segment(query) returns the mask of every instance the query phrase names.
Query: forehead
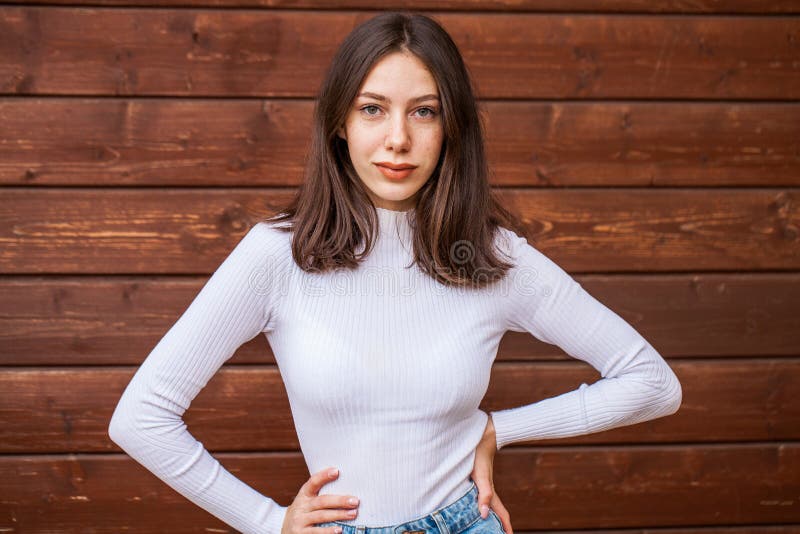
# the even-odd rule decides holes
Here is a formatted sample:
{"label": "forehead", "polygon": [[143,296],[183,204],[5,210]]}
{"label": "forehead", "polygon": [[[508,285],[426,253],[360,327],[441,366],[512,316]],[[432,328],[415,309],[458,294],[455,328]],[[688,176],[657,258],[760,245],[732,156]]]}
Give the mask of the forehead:
{"label": "forehead", "polygon": [[366,92],[373,93],[385,96],[390,101],[411,99],[426,94],[433,94],[438,96],[438,89],[437,84],[433,76],[422,61],[414,55],[406,52],[395,52],[384,57],[375,64],[367,75],[359,90],[359,94]]}

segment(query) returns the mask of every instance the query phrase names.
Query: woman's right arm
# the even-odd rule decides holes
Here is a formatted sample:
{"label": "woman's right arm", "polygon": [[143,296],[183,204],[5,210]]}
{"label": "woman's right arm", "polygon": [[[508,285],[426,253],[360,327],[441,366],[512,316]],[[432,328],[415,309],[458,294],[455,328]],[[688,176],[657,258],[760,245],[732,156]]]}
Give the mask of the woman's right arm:
{"label": "woman's right arm", "polygon": [[286,258],[281,256],[279,232],[262,222],[252,227],[210,278],[186,310],[153,349],[130,381],[113,413],[108,430],[110,438],[129,455],[182,495],[228,524],[244,533],[280,534],[287,508],[249,486],[230,473],[188,431],[182,417],[192,401],[225,361],[231,357],[239,346],[271,328],[281,292]]}

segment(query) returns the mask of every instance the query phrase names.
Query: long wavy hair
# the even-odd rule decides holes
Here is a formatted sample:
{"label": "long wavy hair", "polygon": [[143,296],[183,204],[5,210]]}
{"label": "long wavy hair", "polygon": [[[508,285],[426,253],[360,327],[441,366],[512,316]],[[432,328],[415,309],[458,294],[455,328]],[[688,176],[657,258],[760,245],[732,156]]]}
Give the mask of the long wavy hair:
{"label": "long wavy hair", "polygon": [[443,142],[438,163],[428,180],[419,191],[412,221],[414,261],[422,271],[445,285],[482,287],[502,279],[512,265],[499,257],[494,246],[497,227],[501,225],[524,236],[525,230],[515,215],[503,207],[490,188],[484,141],[484,128],[470,75],[457,46],[441,25],[427,15],[397,11],[382,13],[358,25],[344,40],[335,54],[321,84],[314,111],[312,137],[302,184],[288,207],[264,221],[290,223],[278,225],[283,231],[292,232],[292,255],[298,266],[308,272],[321,272],[343,268],[354,269],[371,250],[379,227],[375,207],[351,162],[346,141],[335,134],[343,124],[365,78],[375,63],[388,54],[409,51],[424,63],[437,83],[442,106]]}

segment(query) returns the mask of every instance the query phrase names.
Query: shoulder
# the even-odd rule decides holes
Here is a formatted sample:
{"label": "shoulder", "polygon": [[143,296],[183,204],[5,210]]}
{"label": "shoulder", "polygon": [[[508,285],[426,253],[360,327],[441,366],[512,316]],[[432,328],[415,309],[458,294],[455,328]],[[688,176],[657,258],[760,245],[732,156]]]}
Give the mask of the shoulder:
{"label": "shoulder", "polygon": [[237,276],[246,278],[248,287],[258,289],[257,294],[274,295],[291,276],[292,255],[291,250],[291,233],[279,229],[277,223],[266,221],[259,221],[252,225],[240,240],[228,257],[223,265],[231,263],[230,272],[235,272]]}
{"label": "shoulder", "polygon": [[527,240],[508,228],[498,225],[495,232],[494,241],[496,249],[508,256],[513,257],[515,251],[520,241],[525,241]]}
{"label": "shoulder", "polygon": [[240,240],[240,244],[246,244],[252,247],[260,247],[266,251],[277,252],[288,243],[291,243],[291,232],[283,229],[287,226],[283,223],[262,220],[255,223],[250,228]]}
{"label": "shoulder", "polygon": [[518,234],[512,230],[502,226],[498,226],[496,231],[494,240],[496,249],[506,256],[517,266],[521,263],[528,264],[546,259],[546,256],[533,245],[529,243],[526,237]]}
{"label": "shoulder", "polygon": [[285,270],[288,262],[291,258],[291,233],[279,229],[277,223],[266,221],[258,221],[250,227],[247,231],[239,240],[227,258],[228,262],[234,263],[246,268],[272,271],[276,269]]}
{"label": "shoulder", "polygon": [[571,278],[563,268],[536,246],[530,243],[525,236],[520,235],[510,229],[499,226],[495,241],[498,247],[509,259],[513,266],[510,272],[512,279],[523,280],[528,283],[535,279],[537,284],[552,286],[562,282],[567,278]]}
{"label": "shoulder", "polygon": [[[502,228],[497,239],[509,252],[514,265],[509,271],[506,283],[506,295],[504,322],[506,329],[520,332],[529,331],[539,339],[549,342],[545,332],[541,331],[534,321],[534,317],[549,318],[566,317],[563,313],[554,313],[555,306],[565,303],[572,303],[575,295],[579,295],[582,289],[579,283],[562,267],[522,236],[509,229]],[[543,316],[539,313],[542,309],[547,310]]]}

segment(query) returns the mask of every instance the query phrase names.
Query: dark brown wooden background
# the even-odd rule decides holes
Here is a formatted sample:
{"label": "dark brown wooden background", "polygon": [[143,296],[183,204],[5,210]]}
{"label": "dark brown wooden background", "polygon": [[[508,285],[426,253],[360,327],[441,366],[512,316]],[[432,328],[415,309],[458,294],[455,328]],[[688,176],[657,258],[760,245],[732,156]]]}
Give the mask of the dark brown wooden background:
{"label": "dark brown wooden background", "polygon": [[[496,0],[479,4],[466,0],[392,0],[384,6],[424,9],[442,22],[462,49],[485,105],[494,185],[529,224],[538,247],[571,273],[593,294],[633,324],[669,360],[683,384],[684,404],[674,417],[571,439],[519,443],[501,450],[496,459],[496,488],[510,511],[516,532],[800,532],[800,2],[787,0]],[[337,44],[359,22],[376,14],[367,0],[162,0],[134,5],[124,0],[69,0],[0,5],[0,457],[0,532],[228,532],[229,528],[179,495],[117,449],[106,434],[111,411],[133,372],[252,223],[286,201],[299,183],[315,90]],[[286,506],[307,477],[281,379],[264,337],[244,345],[200,395],[185,416],[190,429],[230,470]],[[509,333],[503,341],[483,409],[512,407],[562,393],[598,376],[593,369],[526,335]]]}

